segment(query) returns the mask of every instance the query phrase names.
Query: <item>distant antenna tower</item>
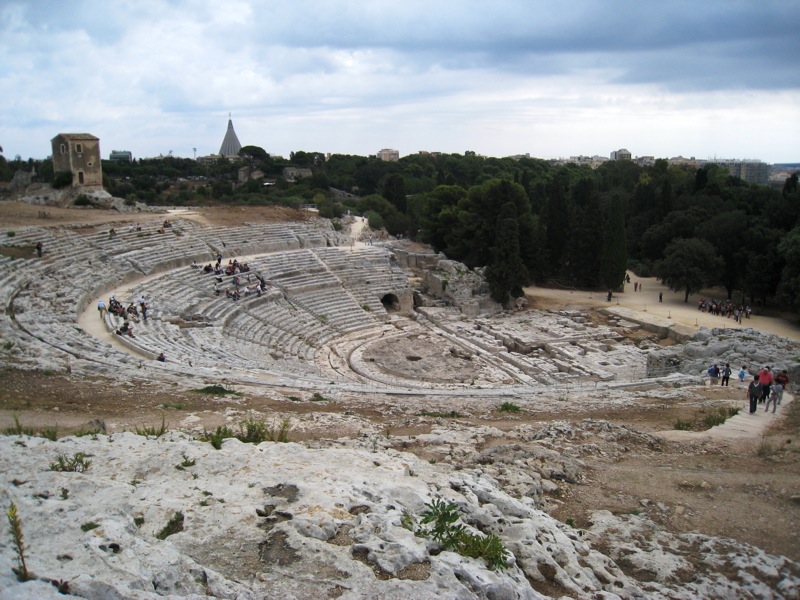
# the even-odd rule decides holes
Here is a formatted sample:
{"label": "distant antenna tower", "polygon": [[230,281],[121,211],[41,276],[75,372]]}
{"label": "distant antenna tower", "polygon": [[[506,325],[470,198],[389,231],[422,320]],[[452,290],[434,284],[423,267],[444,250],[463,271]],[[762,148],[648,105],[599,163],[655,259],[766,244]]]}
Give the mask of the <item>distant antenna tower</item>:
{"label": "distant antenna tower", "polygon": [[194,158],[196,161],[196,147],[193,147],[193,152]]}

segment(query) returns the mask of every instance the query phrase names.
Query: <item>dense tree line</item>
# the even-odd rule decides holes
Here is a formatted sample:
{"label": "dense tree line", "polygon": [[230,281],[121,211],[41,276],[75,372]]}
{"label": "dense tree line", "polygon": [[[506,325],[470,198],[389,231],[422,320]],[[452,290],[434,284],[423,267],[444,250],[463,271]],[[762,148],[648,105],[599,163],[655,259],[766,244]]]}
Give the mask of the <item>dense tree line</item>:
{"label": "dense tree line", "polygon": [[[224,203],[297,205],[316,202],[322,216],[336,219],[348,211],[368,216],[372,226],[425,242],[470,267],[484,267],[494,297],[509,302],[527,283],[554,283],[588,289],[620,289],[627,267],[642,276],[655,275],[687,296],[709,285],[722,285],[734,301],[758,304],[777,304],[800,311],[800,193],[796,174],[788,179],[782,189],[749,184],[730,176],[725,168],[711,164],[699,170],[670,165],[663,159],[646,168],[627,161],[608,161],[595,170],[574,164],[556,165],[544,160],[481,157],[470,151],[462,154],[415,154],[390,163],[371,157],[296,151],[287,159],[272,157],[258,146],[243,147],[240,162],[221,160],[211,165],[169,156],[118,164],[103,160],[105,187],[114,195],[133,200],[171,205]],[[48,161],[7,161],[0,156],[0,180],[9,180],[15,170],[36,168],[44,180],[53,176]],[[237,182],[237,170],[246,165],[259,170],[275,185],[265,186],[262,181]],[[311,176],[292,183],[281,178],[287,165],[309,169]]]}

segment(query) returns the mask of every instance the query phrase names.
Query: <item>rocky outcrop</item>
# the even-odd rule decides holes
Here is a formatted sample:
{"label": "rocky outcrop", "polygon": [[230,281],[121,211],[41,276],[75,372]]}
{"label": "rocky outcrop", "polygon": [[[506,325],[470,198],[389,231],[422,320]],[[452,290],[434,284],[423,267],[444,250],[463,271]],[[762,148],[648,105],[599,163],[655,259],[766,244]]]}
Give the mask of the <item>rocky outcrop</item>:
{"label": "rocky outcrop", "polygon": [[790,380],[796,382],[800,376],[800,344],[784,338],[750,329],[737,330],[716,328],[711,330],[700,328],[691,341],[684,344],[650,350],[647,357],[647,365],[648,377],[660,376],[666,373],[677,372],[693,375],[704,375],[711,365],[729,363],[734,372],[733,377],[744,364],[751,376],[768,364],[774,371],[787,370]]}
{"label": "rocky outcrop", "polygon": [[[800,591],[800,565],[741,544],[734,549],[727,541],[687,534],[675,540],[646,521],[598,513],[590,531],[577,530],[550,517],[528,496],[513,497],[480,468],[458,469],[421,460],[408,453],[374,447],[313,449],[290,443],[245,444],[230,438],[218,450],[183,433],[169,433],[155,439],[129,433],[63,438],[57,441],[21,436],[0,437],[0,496],[5,509],[12,501],[18,508],[32,581],[19,582],[12,572],[17,563],[13,540],[4,520],[0,555],[0,600],[65,597],[55,589],[87,599],[224,598],[511,598],[539,599],[553,593],[576,598],[667,598],[712,597],[726,560],[741,564],[742,572],[725,571],[725,590],[734,597],[787,598]],[[420,535],[421,516],[434,498],[455,505],[464,529],[478,538],[495,535],[507,550],[507,568],[494,571],[483,557],[472,558],[444,548],[431,538]],[[692,568],[688,548],[701,549],[706,575],[688,580],[682,575]],[[587,430],[625,441],[633,434],[600,422],[590,422]],[[526,459],[554,462],[547,452],[537,457],[511,448],[515,465]],[[544,440],[564,435],[564,426],[554,425],[535,434]],[[563,477],[577,476],[574,458],[560,461]],[[483,452],[479,462],[489,463],[506,452]],[[82,466],[74,471],[57,470],[74,460]]]}

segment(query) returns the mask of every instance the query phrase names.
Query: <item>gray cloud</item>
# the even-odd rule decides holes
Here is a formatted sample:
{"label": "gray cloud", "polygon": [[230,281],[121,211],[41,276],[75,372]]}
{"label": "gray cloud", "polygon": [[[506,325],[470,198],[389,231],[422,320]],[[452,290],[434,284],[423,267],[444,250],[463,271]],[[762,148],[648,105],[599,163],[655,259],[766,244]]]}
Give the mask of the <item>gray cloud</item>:
{"label": "gray cloud", "polygon": [[[552,137],[556,124],[569,132],[576,115],[585,120],[584,139],[572,139],[575,155],[610,135],[605,126],[610,119],[652,119],[653,105],[674,128],[697,117],[697,110],[709,110],[719,119],[721,94],[735,99],[744,115],[768,104],[776,119],[789,116],[800,91],[800,41],[793,29],[800,15],[800,3],[779,1],[631,2],[440,1],[436,2],[335,2],[304,0],[293,2],[152,0],[124,3],[11,0],[0,6],[0,88],[13,91],[0,99],[0,142],[8,152],[40,156],[47,152],[47,141],[57,130],[103,130],[113,145],[134,147],[139,154],[156,154],[166,146],[207,146],[206,153],[219,144],[213,123],[231,110],[258,135],[281,142],[282,150],[321,146],[347,140],[353,152],[368,153],[398,137],[415,150],[436,144],[466,147],[464,130],[472,135],[470,147],[482,152],[481,145],[520,152],[545,130],[554,149],[563,147],[565,140]],[[763,140],[742,140],[729,154]],[[613,112],[619,102],[630,107],[624,115]]]}

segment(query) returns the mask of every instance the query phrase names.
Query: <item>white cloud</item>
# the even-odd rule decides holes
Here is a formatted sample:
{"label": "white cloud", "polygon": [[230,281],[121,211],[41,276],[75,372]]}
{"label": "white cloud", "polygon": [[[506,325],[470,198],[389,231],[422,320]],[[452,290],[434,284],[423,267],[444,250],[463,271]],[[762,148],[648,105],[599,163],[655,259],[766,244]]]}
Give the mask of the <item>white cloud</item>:
{"label": "white cloud", "polygon": [[218,151],[230,110],[241,140],[280,154],[299,149],[366,154],[388,146],[408,153],[423,149],[503,155],[526,152],[542,157],[601,153],[625,146],[636,154],[749,156],[771,161],[799,160],[789,132],[799,129],[800,72],[795,65],[800,43],[790,24],[800,15],[800,4],[780,2],[741,3],[535,2],[315,2],[271,3],[254,1],[105,3],[89,0],[82,2],[8,2],[0,8],[0,89],[11,91],[0,96],[0,143],[8,155],[47,156],[50,138],[60,131],[88,131],[99,136],[104,150],[128,148],[141,157],[172,151],[182,156]]}

